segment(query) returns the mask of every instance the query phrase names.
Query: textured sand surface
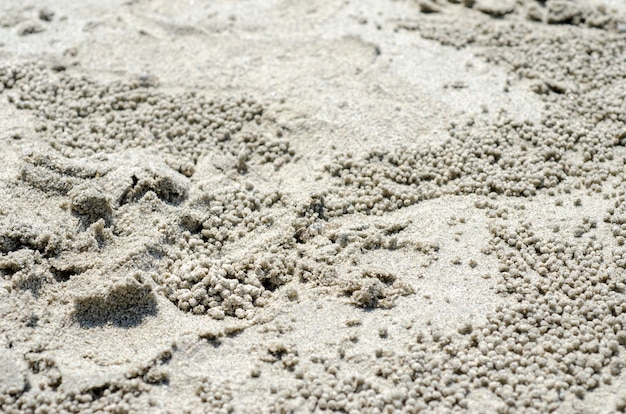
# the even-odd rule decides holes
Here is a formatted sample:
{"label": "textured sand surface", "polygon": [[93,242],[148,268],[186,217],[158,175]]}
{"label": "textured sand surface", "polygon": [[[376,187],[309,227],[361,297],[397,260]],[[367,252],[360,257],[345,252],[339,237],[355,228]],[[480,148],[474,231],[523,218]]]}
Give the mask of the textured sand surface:
{"label": "textured sand surface", "polygon": [[312,0],[172,1],[166,0],[0,1],[0,411],[9,413],[178,412],[346,412],[605,413],[626,411],[626,5],[625,1],[507,0]]}

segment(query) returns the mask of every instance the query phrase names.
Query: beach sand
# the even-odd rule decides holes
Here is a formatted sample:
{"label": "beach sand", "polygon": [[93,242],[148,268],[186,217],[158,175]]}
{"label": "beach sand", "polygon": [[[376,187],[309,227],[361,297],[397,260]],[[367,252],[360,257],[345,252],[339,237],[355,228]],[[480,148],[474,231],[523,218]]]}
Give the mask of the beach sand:
{"label": "beach sand", "polygon": [[207,413],[343,412],[606,413],[626,411],[626,3],[622,1],[506,0],[314,0],[176,1],[162,0],[2,1],[0,8],[0,411],[8,413],[104,412]]}

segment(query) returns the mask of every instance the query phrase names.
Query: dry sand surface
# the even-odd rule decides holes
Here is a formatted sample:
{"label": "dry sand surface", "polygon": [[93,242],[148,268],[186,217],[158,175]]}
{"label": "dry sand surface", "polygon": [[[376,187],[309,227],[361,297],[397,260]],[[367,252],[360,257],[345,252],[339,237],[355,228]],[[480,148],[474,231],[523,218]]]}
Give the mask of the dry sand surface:
{"label": "dry sand surface", "polygon": [[0,11],[0,413],[110,412],[207,413],[341,412],[608,413],[626,409],[626,2],[545,0],[240,0],[99,0],[1,1]]}

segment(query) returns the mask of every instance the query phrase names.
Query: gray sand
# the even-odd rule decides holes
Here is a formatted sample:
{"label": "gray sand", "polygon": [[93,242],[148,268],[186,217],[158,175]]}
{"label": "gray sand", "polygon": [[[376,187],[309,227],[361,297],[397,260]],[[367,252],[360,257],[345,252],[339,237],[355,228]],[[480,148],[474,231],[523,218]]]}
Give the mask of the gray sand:
{"label": "gray sand", "polygon": [[626,5],[623,1],[505,0],[226,1],[112,0],[14,2],[0,0],[0,411],[9,413],[160,412],[344,412],[607,413],[626,411]]}

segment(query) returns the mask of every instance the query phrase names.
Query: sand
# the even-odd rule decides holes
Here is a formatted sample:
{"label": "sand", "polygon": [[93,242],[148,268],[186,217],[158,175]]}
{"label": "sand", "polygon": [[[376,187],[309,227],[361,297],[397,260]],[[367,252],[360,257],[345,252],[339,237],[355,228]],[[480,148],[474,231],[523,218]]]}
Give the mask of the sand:
{"label": "sand", "polygon": [[2,413],[110,412],[215,413],[338,412],[610,413],[626,411],[626,4],[622,1],[503,0],[223,1],[109,0],[4,2],[0,1],[0,407]]}

